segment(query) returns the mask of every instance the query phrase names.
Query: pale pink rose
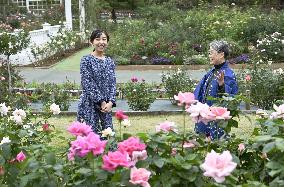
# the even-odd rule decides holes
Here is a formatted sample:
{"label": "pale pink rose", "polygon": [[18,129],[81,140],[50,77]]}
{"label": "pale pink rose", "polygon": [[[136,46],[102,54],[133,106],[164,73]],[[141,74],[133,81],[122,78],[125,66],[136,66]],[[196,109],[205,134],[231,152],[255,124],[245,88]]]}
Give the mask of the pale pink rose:
{"label": "pale pink rose", "polygon": [[26,158],[25,154],[21,151],[22,152],[18,153],[17,157],[16,155],[16,160],[19,162],[21,162],[25,160]]}
{"label": "pale pink rose", "polygon": [[6,80],[5,79],[5,77],[1,76],[0,79],[2,81]]}
{"label": "pale pink rose", "polygon": [[227,108],[221,107],[210,107],[211,114],[212,113],[215,117],[217,119],[229,119],[233,117],[231,116],[230,115],[230,111],[227,110]]}
{"label": "pale pink rose", "polygon": [[130,158],[127,152],[116,151],[114,152],[108,152],[108,154],[103,156],[103,163],[102,168],[105,170],[110,171],[114,171],[117,167],[121,166],[129,168],[130,167],[134,165],[133,162],[131,162]]}
{"label": "pale pink rose", "polygon": [[0,166],[0,176],[3,176],[5,174],[5,170],[3,166]]}
{"label": "pale pink rose", "polygon": [[232,171],[236,168],[237,164],[232,161],[232,156],[229,151],[225,151],[221,154],[217,153],[213,150],[212,149],[211,153],[208,153],[205,159],[205,162],[201,165],[201,169],[205,171],[204,174],[204,176],[206,176],[214,178],[217,183],[221,183],[225,181],[225,177],[230,175]]}
{"label": "pale pink rose", "polygon": [[210,111],[210,108],[206,103],[204,104],[200,102],[196,102],[198,103],[191,105],[188,109],[187,107],[186,112],[190,113],[190,115],[192,119],[192,121],[196,123],[201,121],[206,124],[211,121],[215,120],[216,119],[214,114]]}
{"label": "pale pink rose", "polygon": [[251,80],[251,76],[250,75],[246,75],[245,78],[246,81],[250,81]]}
{"label": "pale pink rose", "polygon": [[273,105],[273,107],[275,110],[277,114],[277,118],[280,118],[284,119],[284,104],[281,105],[277,107],[276,105]]}
{"label": "pale pink rose", "polygon": [[240,143],[238,146],[238,149],[241,153],[245,148],[245,144],[244,143]]}
{"label": "pale pink rose", "polygon": [[161,123],[157,126],[156,127],[156,132],[162,132],[160,131],[164,132],[169,133],[167,132],[172,131],[177,132],[176,126],[174,122],[166,121],[162,123]]}
{"label": "pale pink rose", "polygon": [[196,145],[194,143],[190,142],[185,142],[183,146],[185,148],[194,148]]}
{"label": "pale pink rose", "polygon": [[77,121],[73,122],[72,122],[70,126],[69,126],[67,130],[73,135],[78,136],[87,136],[91,131],[92,133],[92,129],[91,126],[88,125],[84,123],[81,123]]}
{"label": "pale pink rose", "polygon": [[141,151],[133,151],[132,156],[132,161],[135,163],[139,161],[139,160],[143,160],[147,159],[148,155],[147,156],[147,151],[145,150]]}
{"label": "pale pink rose", "polygon": [[140,143],[140,139],[136,137],[132,137],[128,138],[129,139],[123,141],[123,142],[118,143],[118,150],[122,152],[127,152],[131,157],[133,152],[134,151],[142,151],[146,149],[146,145],[144,143]]}
{"label": "pale pink rose", "polygon": [[120,121],[127,119],[128,119],[128,116],[125,115],[122,110],[118,110],[117,112],[116,110],[115,117],[116,119]]}
{"label": "pale pink rose", "polygon": [[178,95],[174,95],[174,99],[179,102],[179,105],[183,105],[183,104],[187,105],[187,107],[192,104],[197,102],[197,100],[195,100],[195,97],[193,93],[189,92],[184,92],[186,93],[179,92]]}
{"label": "pale pink rose", "polygon": [[133,184],[138,185],[144,187],[150,187],[150,184],[148,183],[149,177],[150,179],[151,172],[145,169],[146,168],[142,168],[136,169],[138,168],[134,167],[132,168],[131,169],[130,174],[130,178],[129,182]]}
{"label": "pale pink rose", "polygon": [[177,148],[172,148],[171,155],[174,156],[177,154]]}

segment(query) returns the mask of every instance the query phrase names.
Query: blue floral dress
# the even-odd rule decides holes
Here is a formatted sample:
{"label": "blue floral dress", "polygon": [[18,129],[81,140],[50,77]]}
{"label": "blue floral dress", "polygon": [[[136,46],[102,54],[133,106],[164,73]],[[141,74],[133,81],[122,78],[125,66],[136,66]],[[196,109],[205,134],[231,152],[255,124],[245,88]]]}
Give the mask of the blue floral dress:
{"label": "blue floral dress", "polygon": [[90,54],[85,56],[81,59],[80,66],[81,83],[82,91],[78,105],[77,120],[82,122],[82,121],[91,126],[94,132],[98,134],[103,130],[109,127],[113,129],[112,118],[111,112],[107,113],[104,113],[100,111],[101,102],[106,101],[106,102],[111,101],[113,104],[113,108],[115,105],[116,87],[115,64],[113,60],[109,57],[105,57],[105,59],[100,59]]}
{"label": "blue floral dress", "polygon": [[[214,105],[212,100],[207,100],[207,96],[216,97],[220,97],[219,93],[227,93],[232,96],[238,93],[238,86],[237,84],[236,77],[232,69],[228,66],[228,62],[224,62],[224,63],[219,65],[215,65],[201,80],[196,88],[194,92],[195,97],[198,101],[202,103],[206,103],[210,106]],[[206,134],[204,135],[209,136],[213,139],[215,139],[223,136],[225,132],[222,128],[218,128],[216,123],[214,124],[209,124],[207,125],[201,122],[200,122],[195,125],[195,131],[200,134]],[[217,79],[215,75],[223,70],[224,72],[224,86],[219,87]]]}

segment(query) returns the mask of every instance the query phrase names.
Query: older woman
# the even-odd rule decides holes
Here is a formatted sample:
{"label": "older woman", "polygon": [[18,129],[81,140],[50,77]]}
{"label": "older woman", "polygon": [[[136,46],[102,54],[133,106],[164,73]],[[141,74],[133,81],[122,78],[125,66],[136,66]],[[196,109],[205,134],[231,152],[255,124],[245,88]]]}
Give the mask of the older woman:
{"label": "older woman", "polygon": [[[194,92],[195,97],[199,102],[206,103],[210,106],[213,106],[213,101],[207,99],[208,96],[215,97],[221,97],[222,93],[226,93],[233,96],[233,95],[237,94],[238,90],[238,86],[237,84],[236,77],[232,69],[228,66],[228,62],[226,60],[229,54],[229,48],[228,44],[224,41],[214,41],[209,44],[210,48],[209,53],[210,64],[214,66],[201,80],[196,88]],[[224,136],[224,129],[218,128],[216,124],[207,125],[201,122],[200,122],[195,125],[195,131],[200,134],[203,134],[210,137],[210,138],[214,139]]]}

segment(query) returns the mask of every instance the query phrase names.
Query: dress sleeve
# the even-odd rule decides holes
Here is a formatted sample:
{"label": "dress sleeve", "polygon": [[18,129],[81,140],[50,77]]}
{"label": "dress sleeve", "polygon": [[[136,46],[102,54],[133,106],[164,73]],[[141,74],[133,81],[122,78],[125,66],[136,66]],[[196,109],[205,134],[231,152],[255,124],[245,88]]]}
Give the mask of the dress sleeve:
{"label": "dress sleeve", "polygon": [[94,79],[92,75],[92,71],[91,67],[87,66],[89,65],[89,62],[87,58],[85,57],[84,56],[81,60],[80,66],[81,84],[83,91],[84,94],[94,102],[97,103],[101,103],[103,100],[102,96]]}
{"label": "dress sleeve", "polygon": [[111,60],[110,73],[110,85],[109,83],[110,89],[109,88],[110,92],[110,96],[109,100],[113,103],[113,106],[116,106],[116,82],[115,67],[115,62],[114,64],[113,60]]}

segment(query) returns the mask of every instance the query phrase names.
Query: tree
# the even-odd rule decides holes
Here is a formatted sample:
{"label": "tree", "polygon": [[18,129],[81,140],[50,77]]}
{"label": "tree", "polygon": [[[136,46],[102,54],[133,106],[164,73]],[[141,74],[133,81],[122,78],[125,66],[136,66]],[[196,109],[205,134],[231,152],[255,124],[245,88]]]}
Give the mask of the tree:
{"label": "tree", "polygon": [[29,33],[24,31],[20,31],[19,33],[8,33],[6,32],[0,33],[0,54],[2,54],[6,56],[7,58],[7,67],[9,79],[8,78],[9,86],[8,85],[9,92],[11,92],[12,87],[11,68],[10,60],[9,60],[11,55],[17,54],[20,51],[26,48],[27,48],[28,45],[30,41]]}

